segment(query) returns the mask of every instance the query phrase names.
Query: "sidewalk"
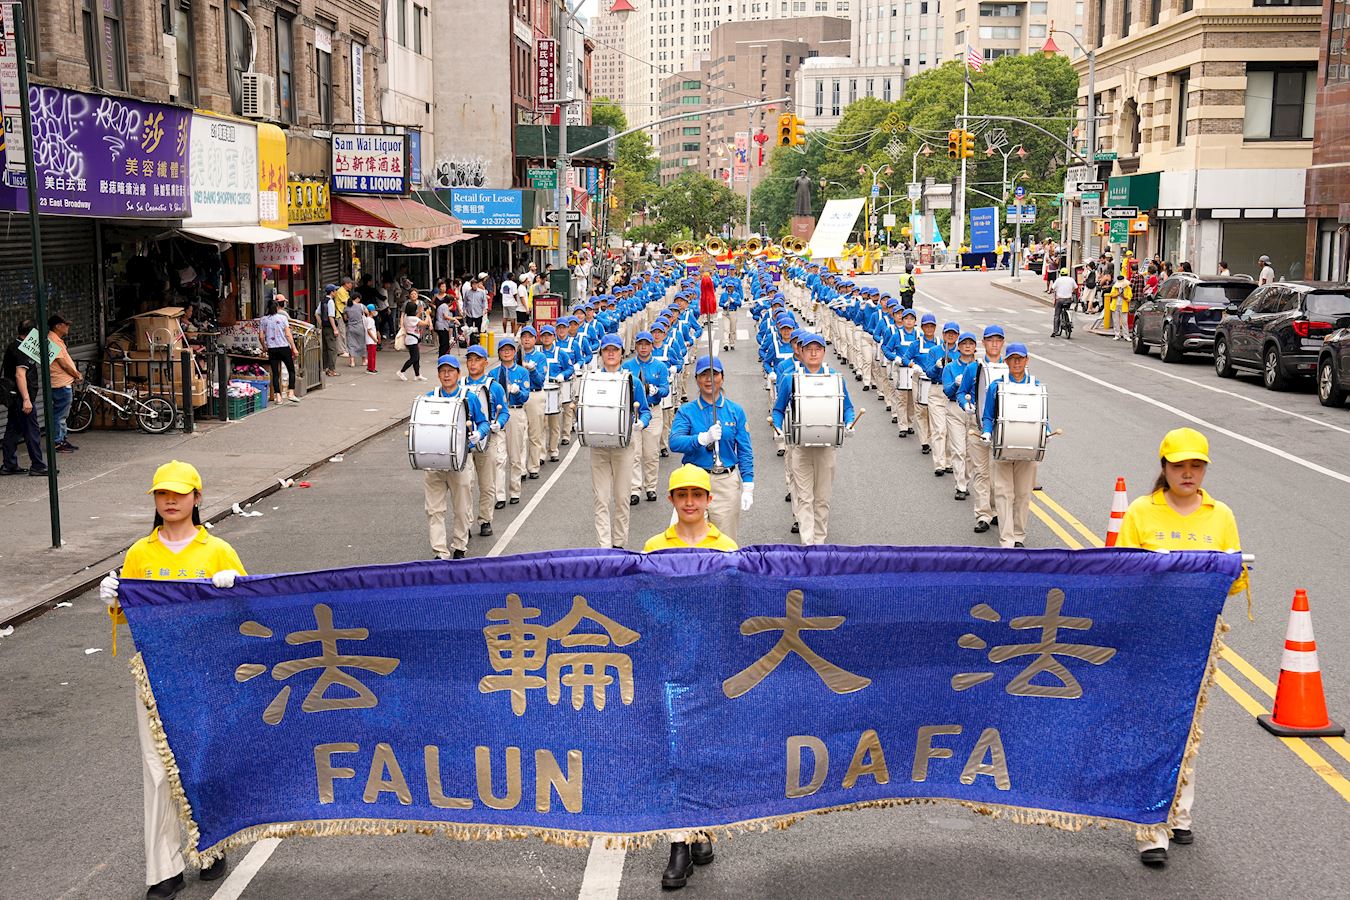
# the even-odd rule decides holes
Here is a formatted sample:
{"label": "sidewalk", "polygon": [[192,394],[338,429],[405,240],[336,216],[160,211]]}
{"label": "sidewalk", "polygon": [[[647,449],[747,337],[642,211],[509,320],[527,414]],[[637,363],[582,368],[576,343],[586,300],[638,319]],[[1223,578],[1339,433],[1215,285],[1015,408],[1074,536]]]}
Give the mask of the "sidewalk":
{"label": "sidewalk", "polygon": [[[395,375],[407,354],[391,350],[379,354],[379,375],[367,375],[363,366],[348,369],[340,359],[339,375],[295,404],[281,403],[234,422],[200,421],[194,434],[147,435],[137,431],[90,431],[74,437],[81,450],[58,456],[63,547],[52,549],[46,479],[13,475],[0,481],[0,625],[87,589],[120,563],[124,550],[150,530],[154,509],[146,493],[156,466],[176,457],[200,468],[205,485],[201,514],[207,522],[228,515],[234,503],[244,504],[280,488],[280,478],[295,478],[337,454],[407,419],[412,398],[435,387],[434,353],[423,350],[423,372],[429,381],[402,383]],[[21,465],[28,462],[20,450]]]}
{"label": "sidewalk", "polygon": [[[1013,282],[1010,276],[995,278],[991,283],[997,288],[1040,303],[1050,307],[1055,306],[1052,297],[1042,291],[1042,283],[1033,273],[1023,273],[1020,282]],[[1111,331],[1100,328],[1101,312],[1091,314],[1090,321],[1086,326],[1082,326],[1085,332],[1105,337],[1113,336]],[[1075,323],[1082,323],[1083,319],[1075,316]],[[1079,328],[1080,324],[1075,324],[1075,329]]]}

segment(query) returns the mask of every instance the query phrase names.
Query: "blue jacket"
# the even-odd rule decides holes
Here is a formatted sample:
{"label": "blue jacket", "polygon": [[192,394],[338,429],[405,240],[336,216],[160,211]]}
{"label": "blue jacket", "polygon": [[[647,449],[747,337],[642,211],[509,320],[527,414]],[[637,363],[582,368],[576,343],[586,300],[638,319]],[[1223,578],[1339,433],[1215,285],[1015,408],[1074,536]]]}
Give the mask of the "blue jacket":
{"label": "blue jacket", "polygon": [[547,368],[547,376],[555,380],[565,380],[571,378],[574,370],[574,365],[571,355],[560,342],[556,341],[551,349],[539,348],[539,352],[543,355]]}
{"label": "blue jacket", "polygon": [[[504,366],[499,364],[487,373],[489,378],[498,382],[501,386],[508,403],[512,407],[523,406],[528,400],[532,387],[533,373],[518,364],[514,364],[508,369]],[[518,390],[512,391],[512,386]]]}
{"label": "blue jacket", "polygon": [[669,438],[670,450],[683,454],[682,462],[710,469],[715,465],[712,449],[698,443],[698,435],[708,430],[715,420],[721,424],[722,435],[718,448],[722,465],[738,465],[742,483],[753,483],[753,451],[745,413],[742,407],[724,397],[718,399],[716,410],[699,396],[680,406],[676,413]]}
{"label": "blue jacket", "polygon": [[499,382],[492,379],[489,373],[485,373],[482,377],[475,379],[467,377],[463,379],[469,386],[487,385],[489,389],[489,404],[491,408],[486,413],[489,422],[495,421],[500,427],[504,428],[510,416],[506,395]]}
{"label": "blue jacket", "polygon": [[634,356],[623,363],[623,367],[631,372],[638,381],[636,385],[645,384],[647,388],[645,395],[649,405],[659,405],[660,401],[669,394],[669,370],[666,364],[654,357],[645,363]]}
{"label": "blue jacket", "polygon": [[[948,399],[957,403],[962,410],[973,410],[973,386],[978,373],[978,363],[973,360],[968,363],[963,363],[958,360],[951,361],[943,370],[943,390]],[[965,388],[968,382],[972,385],[970,389]]]}
{"label": "blue jacket", "polygon": [[[1022,384],[1030,383],[1040,385],[1039,381],[1029,374],[1025,374],[1020,380],[1014,378],[1008,373],[994,380],[990,383],[983,406],[982,421],[982,432],[986,434],[992,434],[994,427],[994,421],[996,414],[996,403],[997,387],[999,383],[1005,381]],[[1046,425],[1047,434],[1051,430],[1048,421]]]}
{"label": "blue jacket", "polygon": [[522,368],[528,362],[534,363],[533,370],[526,369],[530,372],[530,391],[542,390],[548,371],[548,359],[537,346],[531,353],[527,354],[522,351],[519,355],[517,361]]}
{"label": "blue jacket", "polygon": [[432,396],[448,398],[457,397],[463,397],[466,401],[468,423],[474,432],[470,443],[477,443],[486,438],[490,431],[490,426],[487,418],[480,404],[477,394],[473,391],[468,390],[462,381],[454,393],[447,393],[440,387],[428,392],[426,396]]}

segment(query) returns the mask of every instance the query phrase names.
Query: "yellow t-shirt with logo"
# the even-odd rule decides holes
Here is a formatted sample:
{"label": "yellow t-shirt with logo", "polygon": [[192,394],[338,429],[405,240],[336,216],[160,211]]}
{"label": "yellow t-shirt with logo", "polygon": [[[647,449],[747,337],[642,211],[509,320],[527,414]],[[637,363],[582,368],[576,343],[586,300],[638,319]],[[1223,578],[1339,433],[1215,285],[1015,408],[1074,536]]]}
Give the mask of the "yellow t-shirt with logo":
{"label": "yellow t-shirt with logo", "polygon": [[160,541],[158,528],[153,529],[151,534],[137,541],[126,553],[120,575],[121,579],[169,580],[209,578],[220,571],[233,570],[242,575],[247,574],[239,557],[229,543],[210,534],[205,527],[199,527],[196,537],[180,552],[175,553]]}
{"label": "yellow t-shirt with logo", "polygon": [[739,549],[737,543],[723,534],[712,524],[708,522],[708,532],[697,545],[686,544],[678,535],[675,526],[671,526],[663,532],[648,539],[644,546],[644,552],[651,552],[667,549],[691,547],[724,551],[734,551]]}
{"label": "yellow t-shirt with logo", "polygon": [[[1157,490],[1150,495],[1137,498],[1130,504],[1122,521],[1116,547],[1152,550],[1186,550],[1240,552],[1241,548],[1235,517],[1230,507],[1201,490],[1202,504],[1196,511],[1188,515],[1181,515],[1167,503],[1164,490]],[[1248,584],[1246,568],[1230,588],[1230,595],[1246,590]]]}

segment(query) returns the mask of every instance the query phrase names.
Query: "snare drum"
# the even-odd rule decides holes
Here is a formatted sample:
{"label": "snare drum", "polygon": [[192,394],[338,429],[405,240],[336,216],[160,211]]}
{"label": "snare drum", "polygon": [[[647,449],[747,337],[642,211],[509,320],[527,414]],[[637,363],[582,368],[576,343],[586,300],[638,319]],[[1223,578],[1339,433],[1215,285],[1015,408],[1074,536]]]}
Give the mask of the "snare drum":
{"label": "snare drum", "polygon": [[897,389],[907,391],[913,389],[913,370],[910,365],[906,364],[901,359],[892,360],[892,382]]}
{"label": "snare drum", "polygon": [[573,388],[571,379],[560,381],[560,396],[559,400],[561,404],[567,404],[573,400]]}
{"label": "snare drum", "polygon": [[799,371],[793,375],[792,419],[785,434],[787,444],[802,447],[839,447],[844,441],[844,388],[841,374],[811,374]]}
{"label": "snare drum", "polygon": [[623,448],[628,446],[632,436],[633,410],[632,381],[627,370],[612,373],[603,371],[586,373],[581,382],[576,417],[576,428],[579,442],[582,446],[594,448]]}
{"label": "snare drum", "polygon": [[435,471],[459,471],[463,469],[469,451],[467,413],[467,405],[463,397],[420,396],[414,399],[411,412],[408,449],[410,462],[413,469]]}
{"label": "snare drum", "polygon": [[660,400],[660,408],[664,410],[674,409],[675,405],[673,388]]}
{"label": "snare drum", "polygon": [[923,376],[917,376],[917,403],[921,405],[928,405],[930,391],[932,387],[932,382],[927,378]]}
{"label": "snare drum", "polygon": [[555,415],[561,413],[561,389],[558,382],[550,380],[546,382],[543,388],[544,406],[545,415]]}
{"label": "snare drum", "polygon": [[1017,383],[1004,380],[997,382],[994,431],[992,437],[993,459],[1042,461],[1046,450],[1048,415],[1048,396],[1043,385],[1031,383]]}

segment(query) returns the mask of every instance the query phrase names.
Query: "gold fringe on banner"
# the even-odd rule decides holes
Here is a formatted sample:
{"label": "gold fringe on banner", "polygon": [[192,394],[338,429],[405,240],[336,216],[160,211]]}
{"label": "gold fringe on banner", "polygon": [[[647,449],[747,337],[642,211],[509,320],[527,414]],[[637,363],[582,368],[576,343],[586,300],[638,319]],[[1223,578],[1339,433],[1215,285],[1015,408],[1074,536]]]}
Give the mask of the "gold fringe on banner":
{"label": "gold fringe on banner", "polygon": [[[193,865],[206,867],[229,851],[269,838],[352,836],[437,835],[460,841],[498,841],[536,838],[550,844],[571,848],[586,848],[599,839],[606,848],[645,849],[667,840],[670,829],[622,834],[536,827],[367,818],[314,820],[255,825],[235,833],[208,848],[199,849],[200,833],[182,785],[180,772],[164,732],[142,658],[139,652],[130,662],[141,700],[149,713],[151,735],[168,776],[171,793],[188,838],[184,856]],[[1203,733],[1200,721],[1216,676],[1218,655],[1223,646],[1221,635],[1230,629],[1220,616],[1215,629],[1181,765],[1180,774],[1166,824],[1145,825],[1118,819],[1007,805],[982,803],[948,798],[886,798],[820,808],[721,825],[680,827],[675,830],[699,832],[715,840],[745,834],[784,830],[812,816],[859,810],[920,806],[956,805],[986,817],[1022,825],[1039,825],[1073,833],[1091,828],[1121,827],[1133,830],[1137,840],[1149,840],[1160,834],[1171,835],[1182,787],[1192,779],[1195,759]]]}

